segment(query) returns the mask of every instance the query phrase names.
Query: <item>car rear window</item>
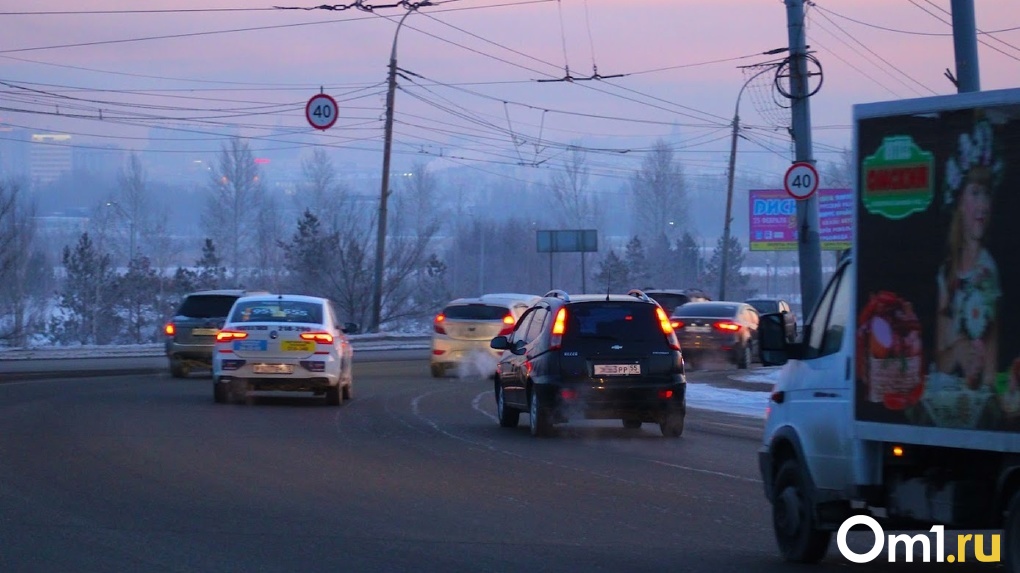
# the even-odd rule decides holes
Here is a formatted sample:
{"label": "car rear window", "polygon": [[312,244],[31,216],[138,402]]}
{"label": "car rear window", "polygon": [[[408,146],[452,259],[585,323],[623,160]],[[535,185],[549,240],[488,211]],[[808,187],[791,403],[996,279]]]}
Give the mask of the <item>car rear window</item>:
{"label": "car rear window", "polygon": [[778,301],[761,300],[749,301],[749,303],[760,313],[773,313],[779,311],[779,305]]}
{"label": "car rear window", "polygon": [[667,313],[670,313],[678,307],[689,302],[689,298],[687,295],[675,293],[657,293],[647,295],[660,304]]}
{"label": "car rear window", "polygon": [[447,319],[470,320],[501,321],[510,312],[506,307],[481,304],[467,304],[465,305],[455,305],[447,306],[442,312]]}
{"label": "car rear window", "polygon": [[673,314],[673,316],[681,317],[685,316],[692,317],[732,317],[736,314],[737,306],[733,304],[707,303],[692,303],[678,308]]}
{"label": "car rear window", "polygon": [[232,306],[238,297],[227,295],[190,295],[185,298],[182,303],[177,312],[177,316],[183,316],[191,318],[217,318],[226,317],[229,313]]}
{"label": "car rear window", "polygon": [[315,302],[286,300],[260,300],[258,301],[246,301],[237,305],[230,317],[230,322],[293,322],[322,324],[323,320],[323,304]]}
{"label": "car rear window", "polygon": [[609,338],[617,340],[646,340],[654,338],[662,338],[662,331],[655,314],[655,306],[645,303],[634,303],[618,301],[601,301],[570,304],[567,309],[568,325],[565,335],[569,337],[577,336],[583,338]]}

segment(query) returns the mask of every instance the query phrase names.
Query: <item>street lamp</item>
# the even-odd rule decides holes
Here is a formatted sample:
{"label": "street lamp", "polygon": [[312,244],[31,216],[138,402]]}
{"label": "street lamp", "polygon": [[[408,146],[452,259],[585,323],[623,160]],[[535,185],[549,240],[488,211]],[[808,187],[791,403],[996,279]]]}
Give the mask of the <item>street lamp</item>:
{"label": "street lamp", "polygon": [[719,300],[726,300],[726,285],[728,265],[729,244],[731,232],[731,220],[734,180],[735,163],[739,130],[739,110],[740,100],[745,89],[757,77],[767,72],[775,70],[775,66],[770,65],[757,72],[747,79],[739,91],[735,106],[735,110],[732,122],[732,132],[728,174],[727,193],[723,239],[720,270]]}
{"label": "street lamp", "polygon": [[372,313],[370,332],[378,332],[380,327],[387,216],[387,206],[389,191],[389,177],[392,139],[397,63],[396,59],[398,34],[406,18],[420,7],[432,5],[429,0],[423,0],[420,2],[407,4],[408,10],[399,20],[394,36],[389,64],[384,135],[384,145],[380,202],[377,226],[377,236]]}

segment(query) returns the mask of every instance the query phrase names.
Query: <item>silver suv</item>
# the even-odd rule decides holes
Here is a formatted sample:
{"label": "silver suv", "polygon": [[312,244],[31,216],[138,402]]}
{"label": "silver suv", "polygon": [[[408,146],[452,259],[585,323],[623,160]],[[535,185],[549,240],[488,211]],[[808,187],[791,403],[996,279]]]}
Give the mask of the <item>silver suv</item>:
{"label": "silver suv", "polygon": [[193,370],[212,370],[212,352],[217,334],[224,323],[234,301],[243,296],[254,294],[268,294],[267,291],[252,291],[240,289],[225,289],[200,291],[186,295],[174,315],[164,328],[166,336],[165,347],[171,375],[176,378],[187,378]]}

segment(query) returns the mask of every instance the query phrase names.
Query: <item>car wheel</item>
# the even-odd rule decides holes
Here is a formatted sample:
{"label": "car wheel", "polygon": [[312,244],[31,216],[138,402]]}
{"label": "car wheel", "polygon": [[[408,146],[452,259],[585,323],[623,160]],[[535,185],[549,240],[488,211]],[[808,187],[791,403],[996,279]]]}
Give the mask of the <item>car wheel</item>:
{"label": "car wheel", "polygon": [[442,365],[438,364],[431,364],[431,373],[432,377],[436,378],[445,377],[445,369]]}
{"label": "car wheel", "polygon": [[214,380],[213,385],[213,390],[214,402],[222,404],[228,402],[230,397],[230,388],[228,383],[225,383]]}
{"label": "car wheel", "polygon": [[552,426],[547,408],[541,405],[538,396],[538,392],[533,388],[529,394],[529,428],[532,436],[541,437],[548,436],[551,432]]}
{"label": "car wheel", "polygon": [[622,422],[624,428],[629,429],[638,429],[641,427],[642,423],[639,419],[623,419]]}
{"label": "car wheel", "polygon": [[346,385],[343,386],[342,393],[342,400],[345,401],[351,400],[353,396],[353,382],[349,381]]}
{"label": "car wheel", "polygon": [[170,368],[171,376],[175,378],[186,378],[189,376],[190,372],[189,366],[179,359],[173,358],[170,363]]}
{"label": "car wheel", "polygon": [[514,428],[518,426],[519,422],[520,411],[515,408],[506,405],[502,387],[498,387],[496,393],[496,402],[499,425],[504,428]]}
{"label": "car wheel", "polygon": [[1016,491],[1013,495],[1007,511],[1006,522],[1004,525],[1004,534],[1003,539],[1005,542],[1005,571],[1012,572],[1020,571],[1020,491]]}
{"label": "car wheel", "polygon": [[815,519],[807,481],[799,464],[793,460],[788,460],[782,464],[777,474],[774,487],[772,508],[773,526],[780,552],[787,561],[802,563],[816,563],[824,557],[828,549],[832,532],[818,529]]}
{"label": "car wheel", "polygon": [[660,431],[664,437],[678,438],[682,436],[685,424],[685,413],[677,411],[670,411],[665,414],[663,419],[660,423]]}
{"label": "car wheel", "polygon": [[342,384],[339,380],[336,386],[332,386],[326,389],[326,400],[328,405],[338,406],[342,405],[344,400],[344,393]]}
{"label": "car wheel", "polygon": [[752,351],[749,343],[746,343],[741,346],[737,359],[736,366],[740,369],[745,369],[749,368],[752,358]]}

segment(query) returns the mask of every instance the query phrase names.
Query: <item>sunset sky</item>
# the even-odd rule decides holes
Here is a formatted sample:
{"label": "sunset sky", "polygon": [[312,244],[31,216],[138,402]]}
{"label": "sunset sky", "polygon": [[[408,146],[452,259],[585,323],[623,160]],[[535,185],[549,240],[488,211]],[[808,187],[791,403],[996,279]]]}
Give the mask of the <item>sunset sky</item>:
{"label": "sunset sky", "polygon": [[[659,137],[670,138],[691,171],[723,172],[729,147],[729,129],[738,92],[749,76],[739,67],[776,61],[783,56],[761,53],[788,45],[785,3],[776,0],[438,0],[408,17],[398,36],[398,65],[402,72],[396,106],[395,161],[427,157],[440,165],[445,161],[548,166],[562,160],[566,145],[581,145],[600,158],[594,163],[609,174],[623,157],[635,159]],[[11,127],[71,133],[79,144],[144,149],[149,126],[174,126],[198,140],[220,140],[224,128],[261,141],[268,148],[319,145],[352,152],[372,165],[381,155],[386,70],[397,20],[406,10],[378,0],[376,10],[281,10],[273,7],[312,8],[318,2],[238,0],[32,0],[0,0],[0,79],[3,83],[2,121]],[[831,161],[851,142],[851,106],[855,103],[955,93],[943,71],[954,68],[949,0],[819,0],[807,9],[808,42],[824,68],[824,84],[811,101],[816,160]],[[741,98],[740,115],[746,130],[740,165],[764,178],[790,164],[790,143],[782,129],[787,102],[763,81],[754,81]],[[1015,0],[975,0],[978,26],[984,33],[979,51],[982,89],[1015,87],[1020,76],[1020,15]],[[304,103],[321,89],[340,101],[340,120],[328,132],[317,132],[304,121]],[[601,80],[565,82],[541,81],[565,78],[568,69],[575,78],[603,75]]]}

